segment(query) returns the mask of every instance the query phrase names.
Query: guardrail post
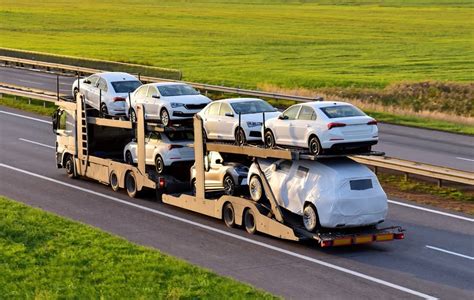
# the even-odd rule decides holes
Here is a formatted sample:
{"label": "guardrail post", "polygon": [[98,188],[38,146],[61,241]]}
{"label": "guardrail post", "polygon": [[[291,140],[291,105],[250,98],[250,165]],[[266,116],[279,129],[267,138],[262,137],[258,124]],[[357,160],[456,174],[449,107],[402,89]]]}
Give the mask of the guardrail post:
{"label": "guardrail post", "polygon": [[46,108],[46,101],[43,101],[43,107]]}
{"label": "guardrail post", "polygon": [[[28,98],[28,104],[31,105],[31,98]],[[16,97],[13,98],[16,100]]]}
{"label": "guardrail post", "polygon": [[405,171],[404,176],[404,181],[408,181],[409,177],[409,173],[406,173]]}
{"label": "guardrail post", "polygon": [[437,185],[440,189],[442,186],[442,179],[438,179],[437,181]]}

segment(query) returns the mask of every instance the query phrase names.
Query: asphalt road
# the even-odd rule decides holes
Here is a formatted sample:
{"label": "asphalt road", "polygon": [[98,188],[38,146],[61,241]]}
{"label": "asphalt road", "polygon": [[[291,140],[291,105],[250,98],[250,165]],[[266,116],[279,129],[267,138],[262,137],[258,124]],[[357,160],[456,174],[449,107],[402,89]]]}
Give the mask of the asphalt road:
{"label": "asphalt road", "polygon": [[[93,181],[68,179],[62,169],[56,169],[54,155],[55,138],[47,119],[0,106],[0,194],[39,208],[82,222],[90,224],[139,244],[150,246],[198,265],[285,297],[299,299],[386,299],[438,297],[448,299],[472,299],[474,292],[474,248],[474,219],[459,214],[455,215],[437,210],[429,211],[422,207],[407,207],[405,202],[394,201],[390,203],[386,225],[400,225],[407,229],[405,240],[342,248],[318,249],[315,245],[285,241],[262,235],[251,236],[241,229],[229,229],[220,221],[166,205],[153,202],[149,199],[129,199],[124,192],[114,193],[109,187]],[[22,117],[11,113],[29,116],[36,119]]]}
{"label": "asphalt road", "polygon": [[[436,165],[474,172],[474,137],[437,131],[414,128],[387,124],[379,124],[380,136],[378,144],[374,150],[384,151],[388,156]],[[0,82],[56,92],[57,87],[56,82],[56,75],[19,69],[0,67]],[[75,78],[69,77],[60,77],[60,92],[69,95],[71,92],[71,86]]]}

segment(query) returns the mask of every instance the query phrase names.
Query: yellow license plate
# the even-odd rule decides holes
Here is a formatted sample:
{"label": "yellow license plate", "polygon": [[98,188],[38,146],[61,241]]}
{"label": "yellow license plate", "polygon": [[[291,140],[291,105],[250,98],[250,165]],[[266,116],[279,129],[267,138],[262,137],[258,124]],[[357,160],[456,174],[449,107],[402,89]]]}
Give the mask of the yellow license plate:
{"label": "yellow license plate", "polygon": [[355,238],[354,243],[357,244],[369,243],[373,241],[373,239],[372,235],[367,235],[369,236],[359,236]]}
{"label": "yellow license plate", "polygon": [[394,236],[392,233],[388,233],[390,234],[378,234],[376,237],[376,241],[386,241],[393,240]]}
{"label": "yellow license plate", "polygon": [[333,246],[338,246],[351,245],[352,243],[352,238],[342,238],[338,239],[335,239],[333,242]]}

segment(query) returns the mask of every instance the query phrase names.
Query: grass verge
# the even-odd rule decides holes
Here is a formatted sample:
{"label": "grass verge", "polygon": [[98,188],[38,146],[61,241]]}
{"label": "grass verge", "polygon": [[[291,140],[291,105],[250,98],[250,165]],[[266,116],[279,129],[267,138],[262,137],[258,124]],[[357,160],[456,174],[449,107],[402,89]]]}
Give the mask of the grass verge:
{"label": "grass verge", "polygon": [[71,221],[41,210],[32,208],[0,195],[0,273],[0,293],[4,298],[39,299],[61,298],[96,299],[102,298],[117,299],[196,299],[200,298],[223,299],[240,299],[244,298],[255,299],[270,299],[274,296],[249,286],[192,265],[176,258],[161,253],[155,250],[133,244],[127,241],[86,225]]}
{"label": "grass verge", "polygon": [[380,173],[377,176],[386,193],[391,197],[402,198],[406,200],[464,213],[474,215],[474,191],[471,189],[463,189],[455,187],[439,187],[435,184],[411,178],[406,181],[403,175],[399,175]]}
{"label": "grass verge", "polygon": [[3,95],[0,99],[0,105],[2,105],[35,113],[45,116],[51,116],[56,109],[56,106],[51,102],[45,102],[41,100],[36,100],[32,99],[30,100],[25,98],[12,96],[8,95]]}

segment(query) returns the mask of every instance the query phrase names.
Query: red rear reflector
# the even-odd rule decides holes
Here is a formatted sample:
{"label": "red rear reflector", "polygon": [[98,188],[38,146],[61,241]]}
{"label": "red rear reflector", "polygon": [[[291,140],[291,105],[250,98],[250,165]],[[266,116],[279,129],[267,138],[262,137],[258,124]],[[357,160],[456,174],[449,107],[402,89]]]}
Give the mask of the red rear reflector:
{"label": "red rear reflector", "polygon": [[323,240],[322,242],[321,240],[320,246],[323,247],[328,247],[332,246],[332,241],[330,240]]}
{"label": "red rear reflector", "polygon": [[404,233],[395,233],[394,235],[394,239],[404,239],[405,235],[404,237]]}
{"label": "red rear reflector", "polygon": [[169,150],[177,148],[183,148],[183,146],[181,145],[169,145],[168,148]]}
{"label": "red rear reflector", "polygon": [[378,122],[375,120],[371,120],[373,121],[370,121],[366,124],[369,125],[377,125]]}
{"label": "red rear reflector", "polygon": [[114,103],[115,102],[122,101],[126,101],[126,99],[122,97],[117,97],[113,98]]}
{"label": "red rear reflector", "polygon": [[337,127],[344,127],[347,125],[343,123],[332,122],[332,123],[327,124],[328,129],[331,129]]}
{"label": "red rear reflector", "polygon": [[165,184],[165,179],[161,177],[159,179],[159,186],[160,188],[164,188]]}

